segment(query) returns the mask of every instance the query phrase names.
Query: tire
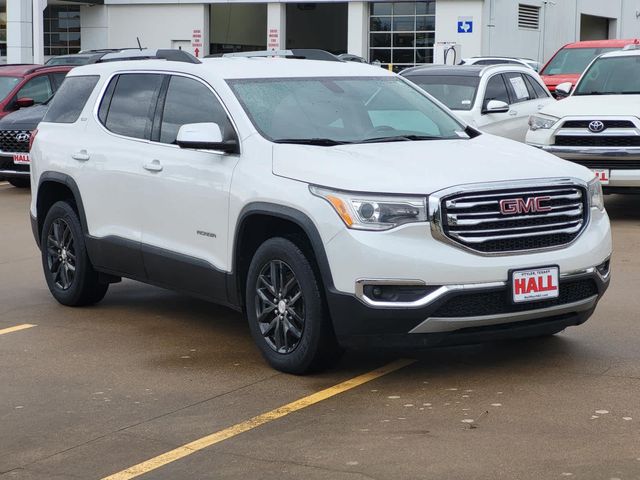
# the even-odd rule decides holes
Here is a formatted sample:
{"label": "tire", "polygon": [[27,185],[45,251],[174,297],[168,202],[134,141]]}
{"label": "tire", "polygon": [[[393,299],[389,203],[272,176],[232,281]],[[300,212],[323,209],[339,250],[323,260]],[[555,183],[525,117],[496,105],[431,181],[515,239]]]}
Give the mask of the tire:
{"label": "tire", "polygon": [[325,304],[321,290],[321,283],[309,259],[296,244],[284,238],[277,237],[265,241],[256,251],[249,267],[246,284],[246,315],[252,335],[263,356],[272,367],[286,373],[301,374],[323,369],[340,358],[341,354]]}
{"label": "tire", "polygon": [[81,226],[78,216],[71,204],[65,201],[59,201],[52,206],[47,213],[43,224],[41,240],[41,254],[44,273],[47,284],[52,295],[59,303],[69,306],[82,306],[94,304],[103,299],[108,289],[108,284],[99,282],[99,276],[91,264],[87,253]]}
{"label": "tire", "polygon": [[15,187],[20,188],[30,188],[30,179],[22,178],[11,178],[7,179],[9,183]]}

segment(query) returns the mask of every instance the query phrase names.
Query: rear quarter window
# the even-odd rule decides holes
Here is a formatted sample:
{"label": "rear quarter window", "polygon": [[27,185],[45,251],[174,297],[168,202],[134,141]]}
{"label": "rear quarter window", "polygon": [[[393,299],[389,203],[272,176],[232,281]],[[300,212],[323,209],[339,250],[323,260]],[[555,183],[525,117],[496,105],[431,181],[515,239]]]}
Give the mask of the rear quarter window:
{"label": "rear quarter window", "polygon": [[43,119],[43,122],[58,123],[74,123],[79,117],[89,97],[93,91],[99,79],[99,76],[73,76],[65,79],[60,88],[51,101],[50,105]]}

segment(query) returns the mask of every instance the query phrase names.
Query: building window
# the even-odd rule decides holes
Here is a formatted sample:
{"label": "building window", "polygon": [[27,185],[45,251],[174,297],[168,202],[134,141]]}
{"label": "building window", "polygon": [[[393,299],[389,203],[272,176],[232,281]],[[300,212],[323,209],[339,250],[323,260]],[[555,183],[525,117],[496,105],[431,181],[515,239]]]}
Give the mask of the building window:
{"label": "building window", "polygon": [[518,27],[520,28],[537,30],[539,29],[540,15],[540,7],[538,6],[519,4],[518,9]]}
{"label": "building window", "polygon": [[80,51],[80,39],[81,35],[80,22],[80,7],[68,5],[50,5],[44,11],[44,52],[45,56],[53,56],[77,53]]}
{"label": "building window", "polygon": [[430,0],[419,2],[396,2],[370,3],[369,48],[369,62],[380,62],[385,69],[391,63],[395,72],[417,64],[432,63],[435,37],[435,0]]}
{"label": "building window", "polygon": [[7,24],[6,4],[1,6],[0,7],[0,57],[5,57],[7,54],[7,44],[6,37],[7,30],[6,22]]}

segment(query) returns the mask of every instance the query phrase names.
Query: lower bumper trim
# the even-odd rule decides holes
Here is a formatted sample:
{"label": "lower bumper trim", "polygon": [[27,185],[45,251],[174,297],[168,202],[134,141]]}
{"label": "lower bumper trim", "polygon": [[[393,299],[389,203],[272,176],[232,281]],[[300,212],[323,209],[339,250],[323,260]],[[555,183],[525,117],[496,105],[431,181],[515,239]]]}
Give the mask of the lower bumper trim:
{"label": "lower bumper trim", "polygon": [[594,308],[598,299],[598,294],[592,297],[576,302],[539,309],[520,312],[481,316],[465,317],[434,317],[428,318],[410,331],[411,334],[422,333],[433,333],[454,331],[470,327],[479,327],[489,325],[494,325],[531,320],[570,313],[575,313],[587,311]]}

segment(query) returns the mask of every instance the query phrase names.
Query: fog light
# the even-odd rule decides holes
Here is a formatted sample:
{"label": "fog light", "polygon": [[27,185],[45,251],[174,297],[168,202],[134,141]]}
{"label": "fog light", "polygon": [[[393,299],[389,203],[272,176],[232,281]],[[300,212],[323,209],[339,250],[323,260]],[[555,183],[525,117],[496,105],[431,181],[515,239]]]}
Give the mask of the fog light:
{"label": "fog light", "polygon": [[610,273],[610,259],[607,259],[606,261],[596,267],[597,272],[603,280],[604,279],[608,278],[608,277]]}

